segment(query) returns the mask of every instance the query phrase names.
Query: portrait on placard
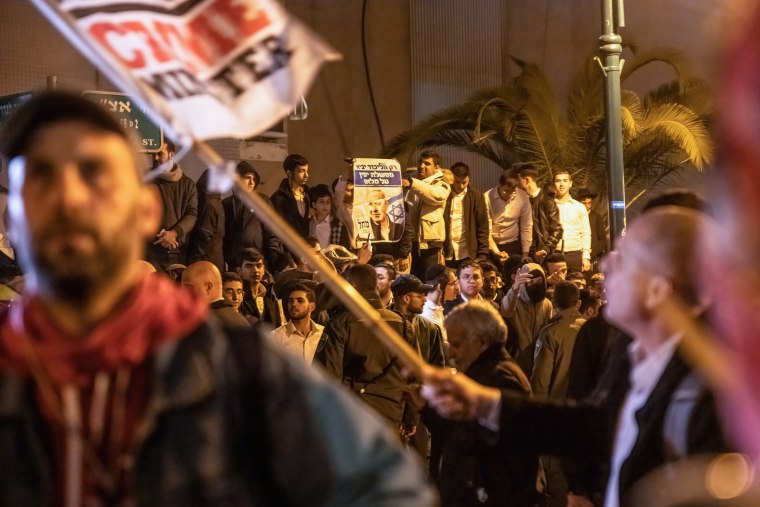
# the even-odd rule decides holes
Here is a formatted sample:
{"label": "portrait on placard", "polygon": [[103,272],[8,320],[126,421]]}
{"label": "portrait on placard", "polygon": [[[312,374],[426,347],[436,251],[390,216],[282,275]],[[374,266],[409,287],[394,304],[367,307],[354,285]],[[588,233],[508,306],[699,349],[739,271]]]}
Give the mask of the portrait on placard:
{"label": "portrait on placard", "polygon": [[399,163],[394,159],[354,159],[354,203],[353,212],[354,226],[357,241],[388,242],[394,242],[400,240],[403,233],[405,217],[403,202],[403,193],[401,183],[401,169]]}

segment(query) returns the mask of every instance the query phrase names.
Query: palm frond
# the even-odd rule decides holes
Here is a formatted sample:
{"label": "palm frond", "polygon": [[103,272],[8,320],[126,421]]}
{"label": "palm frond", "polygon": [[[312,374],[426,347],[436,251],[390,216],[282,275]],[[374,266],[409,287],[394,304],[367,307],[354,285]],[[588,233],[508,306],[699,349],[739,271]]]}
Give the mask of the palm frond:
{"label": "palm frond", "polygon": [[624,138],[633,139],[640,131],[643,118],[643,111],[641,101],[636,93],[627,90],[623,90],[621,100],[621,115]]}
{"label": "palm frond", "polygon": [[654,62],[660,62],[670,66],[675,73],[676,79],[683,88],[688,77],[692,74],[689,62],[685,55],[681,52],[673,48],[660,46],[644,50],[638,51],[632,61],[627,61],[623,67],[620,78],[622,83],[638,70]]}
{"label": "palm frond", "polygon": [[663,134],[685,153],[689,160],[695,165],[698,170],[702,171],[705,164],[711,162],[713,155],[713,141],[703,120],[691,110],[679,104],[663,104],[656,107],[648,109],[645,115],[643,131],[659,131]]}

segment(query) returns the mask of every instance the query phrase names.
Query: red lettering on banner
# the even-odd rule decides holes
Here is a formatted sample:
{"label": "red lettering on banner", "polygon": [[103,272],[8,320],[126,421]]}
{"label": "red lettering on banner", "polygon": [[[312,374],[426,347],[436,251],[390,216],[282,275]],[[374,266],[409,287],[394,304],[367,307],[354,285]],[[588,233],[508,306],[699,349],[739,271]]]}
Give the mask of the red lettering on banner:
{"label": "red lettering on banner", "polygon": [[140,38],[147,43],[153,55],[158,62],[163,63],[168,61],[172,58],[164,49],[154,37],[155,34],[142,23],[137,21],[127,21],[122,24],[124,29],[135,34],[140,34]]}
{"label": "red lettering on banner", "polygon": [[217,0],[209,7],[225,16],[229,21],[235,25],[239,32],[239,36],[247,37],[270,25],[270,21],[264,10],[259,10],[252,14],[247,7],[237,0]]}
{"label": "red lettering on banner", "polygon": [[199,60],[206,65],[210,65],[213,61],[208,55],[200,38],[192,36],[175,25],[158,21],[153,24],[158,35],[166,46],[168,51],[177,59],[181,60],[192,70],[196,68],[196,65],[182,57],[183,53],[188,53]]}
{"label": "red lettering on banner", "polygon": [[142,16],[146,21],[96,22],[89,27],[89,32],[99,44],[131,69],[142,69],[150,65],[151,61],[158,63],[166,63],[173,60],[183,63],[190,71],[195,71],[198,63],[208,66],[236,51],[243,41],[271,24],[266,12],[260,9],[254,10],[236,0],[212,0],[192,19],[184,23],[170,23]]}
{"label": "red lettering on banner", "polygon": [[[108,22],[100,22],[92,25],[89,29],[90,33],[98,42],[102,47],[106,49],[130,68],[137,69],[144,67],[146,62],[144,55],[135,48],[132,50],[133,58],[126,57],[124,49],[129,49],[128,44],[122,44],[122,41],[126,41],[129,35],[120,25]],[[119,37],[118,44],[113,44],[114,37]]]}

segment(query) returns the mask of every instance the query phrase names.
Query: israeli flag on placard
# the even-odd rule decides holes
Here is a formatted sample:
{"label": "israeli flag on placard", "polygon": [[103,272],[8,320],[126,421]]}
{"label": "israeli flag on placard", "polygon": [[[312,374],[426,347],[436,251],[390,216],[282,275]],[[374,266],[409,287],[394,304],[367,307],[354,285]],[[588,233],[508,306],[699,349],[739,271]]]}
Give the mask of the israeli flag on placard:
{"label": "israeli flag on placard", "polygon": [[388,200],[389,207],[388,214],[394,223],[403,223],[405,216],[403,202],[403,194],[398,194],[391,197]]}

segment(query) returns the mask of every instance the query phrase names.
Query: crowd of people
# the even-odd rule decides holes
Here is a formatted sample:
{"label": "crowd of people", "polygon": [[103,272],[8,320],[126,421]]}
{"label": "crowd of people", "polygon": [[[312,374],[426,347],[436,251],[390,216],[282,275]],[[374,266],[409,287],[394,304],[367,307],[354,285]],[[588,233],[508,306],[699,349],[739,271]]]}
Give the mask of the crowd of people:
{"label": "crowd of people", "polygon": [[447,170],[436,152],[422,151],[417,167],[402,179],[405,225],[388,220],[385,194],[375,191],[369,211],[375,241],[354,234],[352,175],[309,188],[309,160],[293,153],[283,162],[284,178],[268,202],[327,264],[339,273],[431,367],[416,378],[323,284],[312,260],[292,253],[245,202],[243,192],[257,192],[261,175],[245,160],[235,167],[244,186],[225,198],[207,189],[207,172],[195,182],[184,174],[168,141],[154,157],[154,166],[171,166],[152,183],[144,186],[127,136],[116,121],[85,99],[55,92],[34,98],[3,132],[0,148],[9,161],[9,232],[26,284],[21,298],[8,306],[0,328],[0,389],[10,422],[0,426],[0,504],[102,505],[130,499],[146,505],[429,505],[462,506],[624,506],[635,483],[660,465],[692,454],[727,450],[709,388],[680,356],[682,332],[663,314],[667,301],[677,297],[695,319],[703,314],[707,305],[681,252],[692,249],[701,230],[714,226],[692,195],[673,194],[654,204],[635,221],[615,252],[608,252],[604,223],[591,208],[595,195],[581,188],[573,199],[573,170],[558,167],[542,189],[538,171],[530,164],[502,171],[496,187],[484,192],[471,187],[468,165],[456,161]]}

